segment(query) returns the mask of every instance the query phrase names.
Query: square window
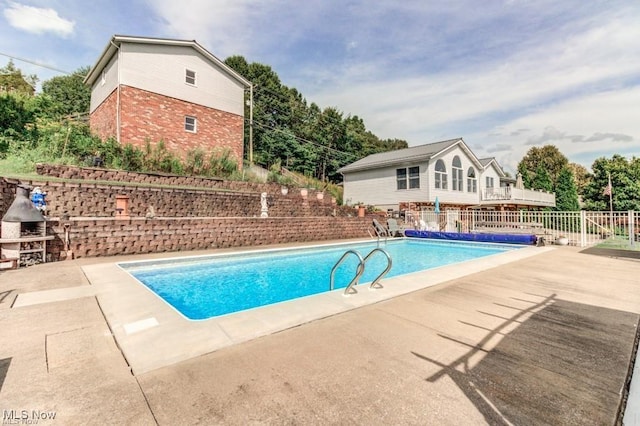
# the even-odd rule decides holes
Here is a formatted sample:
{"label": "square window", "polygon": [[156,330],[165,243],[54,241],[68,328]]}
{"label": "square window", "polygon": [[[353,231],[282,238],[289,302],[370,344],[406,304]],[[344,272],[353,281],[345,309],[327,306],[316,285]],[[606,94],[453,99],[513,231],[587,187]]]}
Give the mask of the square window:
{"label": "square window", "polygon": [[185,73],[185,83],[186,83],[190,85],[195,85],[196,83],[196,72],[192,70],[187,69]]}
{"label": "square window", "polygon": [[184,127],[185,131],[196,133],[197,129],[197,121],[195,117],[187,116],[185,116]]}

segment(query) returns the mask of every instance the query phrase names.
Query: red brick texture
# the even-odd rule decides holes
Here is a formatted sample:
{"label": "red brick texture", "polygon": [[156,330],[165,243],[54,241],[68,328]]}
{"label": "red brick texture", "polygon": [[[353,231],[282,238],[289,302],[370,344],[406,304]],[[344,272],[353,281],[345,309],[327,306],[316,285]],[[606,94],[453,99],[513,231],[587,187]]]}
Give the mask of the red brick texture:
{"label": "red brick texture", "polygon": [[[128,143],[141,148],[145,147],[147,140],[154,144],[162,140],[168,149],[183,157],[187,152],[196,148],[200,148],[207,152],[228,150],[240,169],[242,167],[244,128],[243,117],[238,115],[210,108],[128,86],[121,85],[119,97],[120,115],[120,142],[124,144]],[[118,91],[116,88],[90,116],[90,126],[92,131],[103,139],[117,136]],[[197,129],[195,133],[186,131],[184,127],[185,115],[197,118]]]}
{"label": "red brick texture", "polygon": [[97,135],[103,140],[110,138],[117,139],[117,90],[114,90],[93,112],[90,116],[90,127],[92,132]]}
{"label": "red brick texture", "polygon": [[[145,146],[147,140],[154,144],[162,140],[170,151],[184,155],[190,150],[201,148],[208,152],[228,149],[240,167],[242,166],[243,150],[243,117],[229,113],[157,94],[132,87],[121,85],[120,90],[120,122],[121,130],[120,139],[121,143],[130,143],[141,148]],[[195,133],[186,131],[184,127],[185,116],[191,116],[197,118],[197,129]]]}

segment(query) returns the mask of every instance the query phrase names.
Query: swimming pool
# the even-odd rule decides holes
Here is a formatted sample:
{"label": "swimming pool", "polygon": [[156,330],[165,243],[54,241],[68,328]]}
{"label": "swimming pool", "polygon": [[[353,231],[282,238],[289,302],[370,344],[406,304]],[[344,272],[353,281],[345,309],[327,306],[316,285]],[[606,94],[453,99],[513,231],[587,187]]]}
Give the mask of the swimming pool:
{"label": "swimming pool", "polygon": [[[117,264],[187,318],[193,320],[201,320],[329,291],[331,269],[347,250],[354,250],[365,256],[376,247],[375,241],[366,243],[327,245],[303,248],[256,251],[242,254],[206,256],[158,261],[128,262]],[[398,276],[504,252],[520,248],[515,246],[491,244],[445,242],[424,240],[403,239],[389,241],[382,246],[389,254],[393,261],[393,266],[386,277]],[[355,275],[358,263],[356,256],[347,256],[335,272],[335,289],[344,288]],[[367,262],[360,284],[371,282],[387,267],[387,260],[383,253],[375,252]]]}

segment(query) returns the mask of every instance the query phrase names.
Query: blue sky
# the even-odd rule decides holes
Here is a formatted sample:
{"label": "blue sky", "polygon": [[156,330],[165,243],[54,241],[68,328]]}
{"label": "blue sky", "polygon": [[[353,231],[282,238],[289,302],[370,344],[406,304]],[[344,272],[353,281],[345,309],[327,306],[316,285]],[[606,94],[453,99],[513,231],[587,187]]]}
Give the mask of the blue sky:
{"label": "blue sky", "polygon": [[[113,34],[194,39],[221,59],[237,54],[272,67],[285,85],[296,88],[311,102],[363,118],[367,127],[381,138],[403,138],[412,146],[462,136],[479,157],[495,157],[511,173],[530,147],[553,144],[572,161],[589,168],[596,158],[616,154],[640,157],[640,3],[636,0],[485,1],[309,0],[305,1],[191,0],[78,1],[0,0],[0,54],[18,57],[66,71],[93,64]],[[60,73],[15,59],[15,64],[27,74],[37,74],[42,82]],[[10,58],[0,55],[0,65],[4,66]]]}

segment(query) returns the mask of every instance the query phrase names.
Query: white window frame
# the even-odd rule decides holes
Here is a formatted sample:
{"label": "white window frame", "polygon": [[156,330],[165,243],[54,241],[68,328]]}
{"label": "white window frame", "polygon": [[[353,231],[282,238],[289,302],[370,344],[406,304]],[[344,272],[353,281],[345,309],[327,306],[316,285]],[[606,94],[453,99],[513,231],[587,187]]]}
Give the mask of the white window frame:
{"label": "white window frame", "polygon": [[477,179],[475,170],[472,166],[468,169],[467,176],[467,192],[473,193],[477,193]]}
{"label": "white window frame", "polygon": [[[188,69],[185,68],[185,84],[192,86],[196,86],[197,79],[196,78],[196,71]],[[191,76],[190,73],[194,75]]]}
{"label": "white window frame", "polygon": [[419,166],[415,166],[411,167],[408,167],[407,173],[408,177],[409,190],[410,189],[419,189],[420,187],[420,170]]}
{"label": "white window frame", "polygon": [[460,158],[456,155],[452,161],[452,190],[463,192],[463,173],[462,164]]}
{"label": "white window frame", "polygon": [[[435,188],[438,189],[447,190],[447,178],[446,165],[443,160],[440,159],[436,161],[435,168],[435,178],[434,180],[435,184]],[[443,170],[438,170],[438,165],[441,165]]]}
{"label": "white window frame", "polygon": [[485,181],[486,183],[486,188],[494,188],[494,178],[491,176],[487,176]]}
{"label": "white window frame", "polygon": [[197,118],[193,116],[185,116],[184,121],[184,130],[191,133],[197,133]]}
{"label": "white window frame", "polygon": [[408,187],[408,178],[407,169],[405,168],[399,168],[395,170],[397,171],[396,172],[397,190],[406,190]]}

